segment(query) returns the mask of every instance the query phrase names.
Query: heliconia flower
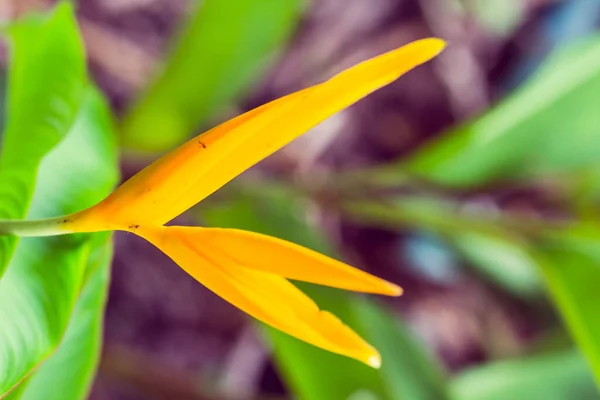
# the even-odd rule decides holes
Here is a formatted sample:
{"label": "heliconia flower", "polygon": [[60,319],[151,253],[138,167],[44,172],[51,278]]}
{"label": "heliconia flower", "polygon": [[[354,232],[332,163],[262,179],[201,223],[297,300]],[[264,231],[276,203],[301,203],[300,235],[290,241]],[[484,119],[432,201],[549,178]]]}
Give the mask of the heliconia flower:
{"label": "heliconia flower", "polygon": [[445,45],[441,39],[430,38],[417,41],[359,64],[337,75],[325,82],[283,97],[246,113],[205,132],[164,156],[124,183],[103,201],[88,209],[69,216],[59,222],[62,233],[113,230],[130,231],[153,243],[199,282],[234,305],[261,321],[318,347],[359,360],[373,367],[379,367],[381,361],[378,352],[332,314],[320,310],[315,303],[286,279],[299,280],[353,291],[398,296],[402,291],[398,286],[308,249],[279,239],[240,230],[214,228],[163,226],[169,221],[210,195],[239,174],[293,140],[325,119],[393,81],[411,69],[429,60],[441,52]]}

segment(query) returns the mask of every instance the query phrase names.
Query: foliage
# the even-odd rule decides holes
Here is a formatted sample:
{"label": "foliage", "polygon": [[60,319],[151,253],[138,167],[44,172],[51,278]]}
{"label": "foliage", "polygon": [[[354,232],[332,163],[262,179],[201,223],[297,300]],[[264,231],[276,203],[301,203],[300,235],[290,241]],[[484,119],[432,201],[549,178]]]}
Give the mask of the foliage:
{"label": "foliage", "polygon": [[[0,199],[4,211],[17,218],[22,217],[20,207],[27,207],[32,196],[31,206],[25,210],[28,218],[49,217],[71,213],[100,200],[109,193],[117,180],[116,157],[116,143],[107,106],[95,90],[86,86],[84,58],[71,8],[64,3],[48,16],[36,16],[10,27],[13,50],[9,72],[6,124],[2,152],[3,194]],[[101,336],[100,330],[110,261],[109,237],[105,234],[21,239],[13,255],[6,243],[17,241],[8,237],[2,254],[9,265],[0,283],[0,398],[20,383],[25,386],[14,393],[10,398],[37,398],[43,385],[44,398],[65,398],[65,392],[74,399],[83,398],[91,381],[97,360]],[[66,359],[72,367],[55,368]],[[30,116],[32,104],[38,107],[34,116]],[[29,134],[32,140],[21,140],[24,134]],[[51,387],[42,383],[53,381]]]}

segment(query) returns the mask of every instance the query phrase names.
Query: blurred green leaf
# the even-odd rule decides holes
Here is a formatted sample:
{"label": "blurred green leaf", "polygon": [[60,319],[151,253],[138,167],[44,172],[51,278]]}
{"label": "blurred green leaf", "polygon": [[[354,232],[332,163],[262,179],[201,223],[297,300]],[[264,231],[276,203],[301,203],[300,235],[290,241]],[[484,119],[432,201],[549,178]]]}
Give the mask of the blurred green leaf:
{"label": "blurred green leaf", "polygon": [[[290,387],[301,399],[426,399],[437,400],[445,398],[444,380],[438,366],[424,352],[405,326],[366,298],[341,291],[297,282],[299,287],[319,304],[321,308],[331,311],[382,352],[383,364],[381,370],[374,370],[356,361],[324,351],[271,328],[264,327],[268,337],[273,344],[277,363]],[[307,204],[284,188],[268,187],[255,187],[254,190],[246,188],[217,203],[207,203],[202,207],[201,216],[211,225],[246,229],[283,238],[328,254],[333,253],[325,238],[309,226],[303,213]]]}
{"label": "blurred green leaf", "polygon": [[536,297],[541,291],[541,283],[535,259],[531,256],[529,246],[511,231],[511,225],[503,226],[497,218],[483,215],[479,212],[471,213],[459,209],[459,204],[440,199],[421,197],[392,199],[384,203],[373,201],[347,202],[342,206],[350,217],[363,223],[395,229],[402,229],[407,227],[431,230],[442,235],[451,242],[469,263],[491,281],[509,292],[524,298]]}
{"label": "blurred green leaf", "polygon": [[[0,384],[0,397],[29,375],[54,353],[66,334],[65,348],[56,353],[57,360],[68,358],[70,366],[49,369],[43,366],[33,376],[31,384],[51,379],[57,384],[47,388],[44,398],[79,399],[83,397],[93,371],[98,343],[98,326],[102,312],[102,299],[107,286],[99,282],[106,271],[94,275],[90,269],[90,285],[94,285],[93,294],[86,284],[86,268],[96,252],[106,248],[106,233],[70,235],[44,238],[22,238],[0,283]],[[93,205],[108,195],[117,181],[116,145],[106,104],[95,91],[90,90],[85,97],[85,102],[75,123],[64,139],[42,160],[31,207],[28,213],[28,218],[40,218],[68,214]],[[80,336],[84,330],[89,337],[69,342],[70,335]],[[77,306],[78,314],[72,315],[82,289],[86,293]],[[80,365],[79,369],[70,370],[74,365]],[[27,397],[29,388],[21,392]],[[57,363],[52,356],[48,362]],[[54,374],[52,378],[47,377],[48,372]]]}
{"label": "blurred green leaf", "polygon": [[591,221],[580,221],[558,229],[548,229],[543,232],[545,240],[574,252],[579,253],[597,262],[600,267],[600,231],[594,217]]}
{"label": "blurred green leaf", "polygon": [[[2,137],[0,164],[0,219],[21,219],[25,217],[32,197],[38,168],[42,159],[61,139],[69,129],[75,119],[86,81],[84,52],[70,4],[62,3],[48,16],[34,16],[14,24],[5,29],[8,39],[10,57],[6,98],[6,107],[4,111],[5,127]],[[0,276],[2,276],[18,241],[16,237],[0,237]]]}
{"label": "blurred green leaf", "polygon": [[[600,292],[597,286],[600,281],[600,260],[587,252],[577,251],[573,244],[576,239],[569,232],[565,232],[565,240],[561,242],[558,235],[553,235],[553,241],[542,248],[539,252],[540,269],[545,279],[551,296],[576,342],[586,357],[594,373],[597,382],[600,387],[600,320],[598,316],[598,306],[600,302]],[[596,246],[600,246],[599,241]]]}
{"label": "blurred green leaf", "polygon": [[380,376],[384,383],[386,391],[391,399],[422,399],[439,400],[448,398],[446,384],[441,368],[425,350],[422,343],[414,337],[409,327],[402,324],[400,320],[385,311],[383,307],[377,307],[374,303],[362,298],[357,298],[352,302],[358,331],[383,354],[386,361],[380,371]]}
{"label": "blurred green leaf", "polygon": [[207,124],[207,118],[234,100],[252,85],[276,50],[286,41],[295,25],[303,5],[303,0],[205,0],[197,2],[196,9],[180,35],[174,50],[163,71],[158,78],[124,119],[122,132],[125,145],[131,148],[154,151],[167,150],[183,141],[197,128]]}
{"label": "blurred green leaf", "polygon": [[505,0],[500,2],[496,2],[483,0],[460,0],[464,8],[477,19],[483,28],[497,35],[506,36],[512,33],[519,25],[527,15],[525,11],[525,4],[519,0]]}
{"label": "blurred green leaf", "polygon": [[462,373],[451,381],[452,400],[488,400],[527,399],[562,400],[567,399],[590,400],[600,398],[594,384],[593,378],[585,361],[577,351],[563,351],[555,353],[493,363]]}
{"label": "blurred green leaf", "polygon": [[492,220],[479,215],[470,215],[459,212],[460,203],[438,198],[421,196],[413,196],[404,198],[394,198],[383,201],[347,201],[342,204],[342,210],[363,222],[396,229],[400,226],[417,226],[434,230],[445,235],[449,235],[458,232],[476,232],[493,236],[504,234],[504,229]]}
{"label": "blurred green leaf", "polygon": [[404,164],[400,168],[441,184],[459,186],[474,186],[500,177],[592,168],[598,166],[598,154],[600,150],[600,115],[597,111],[597,104],[600,99],[600,38],[596,36],[564,48],[551,57],[530,81],[490,111],[474,121],[451,131],[418,152]]}
{"label": "blurred green leaf", "polygon": [[458,231],[453,235],[452,240],[456,247],[465,258],[489,278],[498,283],[504,288],[514,294],[524,297],[534,296],[540,294],[541,284],[536,262],[531,256],[525,244],[514,240],[508,237],[491,236],[470,232],[464,232]]}

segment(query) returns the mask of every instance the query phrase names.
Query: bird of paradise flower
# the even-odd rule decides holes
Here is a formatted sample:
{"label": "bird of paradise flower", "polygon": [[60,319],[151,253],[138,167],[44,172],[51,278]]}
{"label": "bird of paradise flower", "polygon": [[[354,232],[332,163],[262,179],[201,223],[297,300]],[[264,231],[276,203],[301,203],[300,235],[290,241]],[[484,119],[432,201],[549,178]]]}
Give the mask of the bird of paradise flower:
{"label": "bird of paradise flower", "polygon": [[242,230],[198,227],[168,226],[164,225],[217,190],[242,172],[279,149],[327,118],[439,54],[446,44],[436,37],[420,40],[366,61],[344,71],[325,82],[280,98],[228,121],[192,139],[161,158],[125,182],[104,200],[92,207],[72,215],[37,221],[16,221],[3,225],[10,233],[22,236],[43,236],[81,232],[116,230],[133,232],[155,245],[198,281],[223,298],[257,319],[297,338],[329,351],[356,359],[376,368],[382,363],[377,351],[331,313],[321,309],[287,279],[309,282],[357,292],[399,296],[403,290],[396,285],[313,251],[280,239]]}

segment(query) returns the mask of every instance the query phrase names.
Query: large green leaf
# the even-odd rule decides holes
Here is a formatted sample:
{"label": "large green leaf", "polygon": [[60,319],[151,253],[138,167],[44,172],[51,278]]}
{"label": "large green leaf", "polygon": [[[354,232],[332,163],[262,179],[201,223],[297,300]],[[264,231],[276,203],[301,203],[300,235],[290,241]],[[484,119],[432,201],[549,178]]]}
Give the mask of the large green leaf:
{"label": "large green leaf", "polygon": [[483,183],[491,179],[512,175],[584,169],[599,166],[598,155],[600,151],[600,116],[596,106],[600,100],[600,37],[596,36],[564,48],[551,57],[536,75],[526,84],[490,111],[474,121],[452,130],[440,139],[425,147],[400,167],[441,184],[463,186],[471,186]]}
{"label": "large green leaf", "polygon": [[[4,127],[1,149],[0,166],[0,219],[24,219],[31,200],[40,161],[62,138],[74,121],[83,93],[86,77],[82,43],[77,33],[76,23],[70,5],[63,3],[50,15],[32,17],[6,28],[10,53]],[[8,263],[18,240],[13,237],[0,237],[0,277]]]}
{"label": "large green leaf", "polygon": [[562,351],[555,353],[540,355],[520,359],[497,362],[470,370],[461,374],[452,380],[450,385],[453,400],[491,400],[524,399],[562,400],[566,399],[593,400],[600,398],[594,384],[593,378],[582,356],[577,351]]}
{"label": "large green leaf", "polygon": [[294,27],[302,8],[303,0],[205,0],[196,2],[196,9],[191,16],[188,23],[179,36],[179,40],[163,72],[126,117],[124,121],[122,132],[126,146],[138,149],[160,151],[169,149],[184,140],[214,112],[219,110],[237,97],[255,81],[266,62],[288,37]]}
{"label": "large green leaf", "polygon": [[[81,234],[44,238],[22,238],[0,284],[0,397],[29,375],[55,352],[64,337],[68,338],[56,355],[57,361],[70,355],[82,364],[80,369],[71,371],[66,367],[50,369],[42,367],[31,380],[33,387],[38,380],[44,381],[49,373],[54,373],[55,391],[60,389],[58,382],[67,382],[69,391],[53,393],[49,387],[44,398],[79,399],[90,379],[98,344],[98,327],[106,285],[98,282],[107,271],[98,272],[98,278],[91,269],[89,282],[86,286],[86,268],[96,256],[96,252],[106,247],[106,234]],[[116,145],[105,103],[95,91],[89,90],[78,118],[66,137],[43,159],[28,217],[35,218],[56,216],[74,212],[92,205],[108,195],[117,181]],[[77,307],[78,312],[71,317],[82,289],[84,294]],[[86,331],[89,337],[69,341]],[[28,395],[28,387],[21,394]],[[58,363],[50,357],[49,362]]]}
{"label": "large green leaf", "polygon": [[[383,364],[380,370],[374,370],[356,361],[324,351],[271,328],[264,328],[267,336],[273,344],[277,363],[291,388],[301,399],[385,399],[436,400],[445,398],[444,382],[438,366],[424,353],[418,342],[411,335],[408,328],[401,325],[396,319],[367,299],[337,290],[306,284],[296,283],[299,287],[318,303],[320,307],[332,312],[358,332],[382,352]],[[253,190],[248,189],[237,192],[226,201],[221,200],[217,203],[206,203],[201,215],[211,225],[241,228],[272,235],[298,243],[322,252],[332,254],[332,250],[325,239],[315,229],[311,229],[302,216],[303,208],[302,200],[295,197],[285,189],[276,187],[258,187]]]}

